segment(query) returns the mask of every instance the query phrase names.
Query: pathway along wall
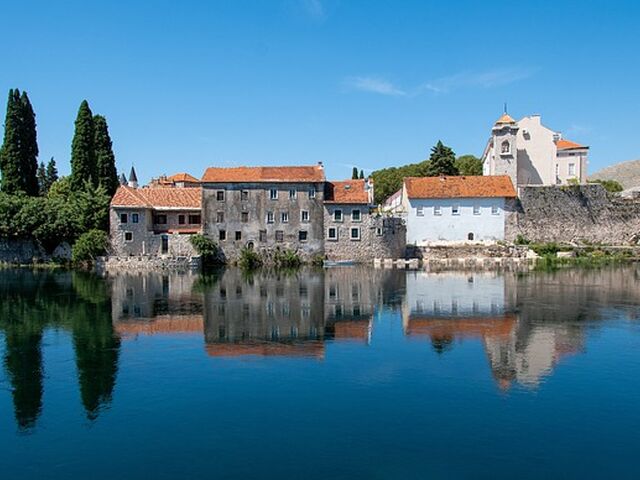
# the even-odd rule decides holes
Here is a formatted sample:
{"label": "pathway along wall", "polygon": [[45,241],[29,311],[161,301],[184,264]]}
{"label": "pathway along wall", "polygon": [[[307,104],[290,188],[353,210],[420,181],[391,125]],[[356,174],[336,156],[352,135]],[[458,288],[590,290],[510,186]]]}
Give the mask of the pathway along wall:
{"label": "pathway along wall", "polygon": [[508,205],[505,235],[507,241],[515,241],[519,234],[530,241],[543,242],[601,243],[615,245],[640,244],[640,200],[624,198],[614,194],[609,194],[600,184],[573,186],[553,186],[523,187],[519,189],[520,200],[515,200]]}

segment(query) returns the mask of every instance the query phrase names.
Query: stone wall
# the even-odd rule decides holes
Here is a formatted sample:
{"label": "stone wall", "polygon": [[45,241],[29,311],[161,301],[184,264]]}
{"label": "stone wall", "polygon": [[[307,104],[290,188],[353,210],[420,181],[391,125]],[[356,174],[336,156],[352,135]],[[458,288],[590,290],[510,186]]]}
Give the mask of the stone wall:
{"label": "stone wall", "polygon": [[[333,261],[354,261],[362,263],[370,263],[376,258],[404,258],[406,243],[406,227],[401,219],[393,217],[385,217],[375,212],[371,212],[367,205],[347,205],[331,204],[325,206],[324,222],[325,230],[325,244],[324,248],[326,259]],[[328,236],[328,230],[331,226],[338,229],[338,240],[331,240]],[[352,221],[352,212],[355,208],[361,211],[361,221]],[[352,228],[360,228],[360,238],[352,239],[350,233]],[[335,221],[333,216],[336,209],[342,210],[342,221]]]}
{"label": "stone wall", "polygon": [[623,198],[617,195],[609,194],[600,184],[573,186],[549,186],[523,187],[519,189],[519,199],[510,203],[506,218],[505,235],[506,241],[514,241],[519,235],[531,241],[546,242],[600,243],[618,245],[637,244],[640,239],[640,200]]}
{"label": "stone wall", "polygon": [[200,257],[196,256],[167,256],[145,255],[140,255],[136,256],[119,256],[99,257],[95,263],[95,269],[98,274],[124,272],[131,273],[155,271],[196,271],[200,269],[201,261]]}
{"label": "stone wall", "polygon": [[57,247],[53,252],[49,254],[40,246],[32,240],[22,239],[14,239],[0,238],[0,263],[21,264],[28,264],[40,262],[57,261],[69,261],[71,258],[71,248],[69,244],[64,242]]}

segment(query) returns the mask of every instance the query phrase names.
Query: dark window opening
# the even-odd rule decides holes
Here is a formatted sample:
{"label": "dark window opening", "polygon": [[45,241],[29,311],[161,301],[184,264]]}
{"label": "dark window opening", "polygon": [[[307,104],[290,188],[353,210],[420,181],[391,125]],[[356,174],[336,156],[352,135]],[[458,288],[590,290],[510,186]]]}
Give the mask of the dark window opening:
{"label": "dark window opening", "polygon": [[222,241],[226,240],[226,230],[219,230],[219,240]]}
{"label": "dark window opening", "polygon": [[159,224],[163,224],[161,225],[167,224],[167,215],[163,214],[159,215],[156,215],[155,218],[154,223]]}
{"label": "dark window opening", "polygon": [[197,214],[191,214],[193,215],[189,215],[189,224],[200,224],[201,222],[201,215]]}
{"label": "dark window opening", "polygon": [[120,219],[121,223],[128,223],[128,214],[124,213],[123,213],[121,214],[120,215]]}
{"label": "dark window opening", "polygon": [[235,234],[235,240],[238,241],[242,239],[242,232],[240,231],[236,231]]}
{"label": "dark window opening", "polygon": [[178,222],[180,225],[184,225],[185,223],[185,215],[179,215],[178,218]]}

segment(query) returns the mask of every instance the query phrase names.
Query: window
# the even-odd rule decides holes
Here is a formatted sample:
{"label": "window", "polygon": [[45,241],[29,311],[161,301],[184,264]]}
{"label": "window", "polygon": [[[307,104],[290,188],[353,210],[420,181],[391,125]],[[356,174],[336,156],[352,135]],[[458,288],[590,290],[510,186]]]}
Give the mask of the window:
{"label": "window", "polygon": [[510,153],[510,145],[509,141],[506,140],[502,142],[501,147],[501,152],[502,154],[506,154]]}
{"label": "window", "polygon": [[260,230],[259,233],[259,241],[264,243],[265,242],[267,241],[267,231],[265,230]]}
{"label": "window", "polygon": [[351,218],[353,222],[360,222],[361,220],[361,211],[358,209],[354,209],[351,214]]}
{"label": "window", "polygon": [[235,231],[235,239],[236,241],[240,241],[242,238],[242,232],[240,231]]}
{"label": "window", "polygon": [[125,232],[125,241],[127,242],[129,242],[133,241],[133,233],[131,232]]}
{"label": "window", "polygon": [[155,223],[158,224],[166,224],[167,222],[167,218],[166,214],[162,214],[160,215],[156,215],[155,219]]}
{"label": "window", "polygon": [[178,224],[180,225],[184,225],[185,223],[185,215],[178,215]]}
{"label": "window", "polygon": [[289,215],[288,211],[285,211],[281,212],[281,222],[284,223],[288,223],[289,221]]}
{"label": "window", "polygon": [[247,190],[242,190],[241,193],[241,200],[244,201],[248,201],[249,197],[249,191]]}
{"label": "window", "polygon": [[334,211],[334,215],[333,215],[335,223],[336,222],[342,222],[343,218],[342,215],[342,211],[341,209],[337,209],[335,210]]}
{"label": "window", "polygon": [[199,214],[190,214],[188,218],[189,222],[189,224],[195,225],[199,225],[201,222],[201,215]]}
{"label": "window", "polygon": [[479,205],[474,205],[473,208],[473,214],[475,215],[479,215],[481,214],[481,210]]}
{"label": "window", "polygon": [[305,210],[301,210],[301,222],[306,223],[310,222],[309,221],[309,211]]}
{"label": "window", "polygon": [[336,241],[338,240],[338,231],[336,227],[329,227],[327,233],[327,237],[329,240]]}
{"label": "window", "polygon": [[273,224],[274,222],[274,213],[270,211],[268,213],[267,211],[267,216],[266,220],[268,224]]}
{"label": "window", "polygon": [[275,238],[276,242],[283,242],[284,240],[284,232],[281,230],[276,230],[275,234]]}
{"label": "window", "polygon": [[121,214],[120,215],[120,222],[124,224],[128,223],[128,215],[127,213],[123,213]]}
{"label": "window", "polygon": [[350,239],[353,240],[360,240],[360,227],[352,227],[350,230]]}
{"label": "window", "polygon": [[290,189],[289,192],[289,199],[296,199],[297,195],[297,193],[296,189]]}
{"label": "window", "polygon": [[272,200],[276,200],[278,197],[278,193],[277,189],[270,189],[270,199]]}
{"label": "window", "polygon": [[492,215],[499,215],[500,211],[499,212],[499,207],[496,205],[492,205],[491,210]]}
{"label": "window", "polygon": [[560,175],[560,168],[559,164],[555,164],[555,175],[558,176]]}
{"label": "window", "polygon": [[223,190],[218,190],[216,193],[216,197],[217,201],[224,201],[225,199],[225,191]]}
{"label": "window", "polygon": [[306,242],[308,238],[308,232],[306,231],[301,230],[300,232],[299,230],[299,241],[302,242]]}
{"label": "window", "polygon": [[468,239],[469,241],[473,241],[474,239],[474,233],[470,232],[468,234]]}
{"label": "window", "polygon": [[434,207],[434,214],[435,216],[439,216],[442,215],[441,206],[437,205],[435,206]]}
{"label": "window", "polygon": [[574,176],[576,175],[575,168],[575,163],[569,163],[568,166],[568,175],[570,176]]}
{"label": "window", "polygon": [[315,187],[311,187],[309,190],[309,198],[315,198],[316,196],[316,191]]}
{"label": "window", "polygon": [[452,208],[452,215],[459,215],[460,213],[460,209],[459,205],[453,205]]}
{"label": "window", "polygon": [[216,223],[223,223],[224,221],[224,213],[223,211],[219,211],[217,212],[216,213]]}
{"label": "window", "polygon": [[244,223],[248,223],[249,219],[249,213],[247,212],[241,212],[241,222]]}
{"label": "window", "polygon": [[165,235],[163,235],[161,239],[161,253],[163,254],[167,254],[169,249],[169,237]]}
{"label": "window", "polygon": [[424,213],[423,206],[420,206],[416,207],[416,216],[424,216]]}
{"label": "window", "polygon": [[383,228],[379,227],[377,227],[376,230],[376,235],[378,236],[382,236],[383,234]]}
{"label": "window", "polygon": [[225,241],[226,239],[226,230],[219,230],[219,240],[221,241]]}
{"label": "window", "polygon": [[138,213],[134,213],[130,215],[132,216],[131,217],[132,223],[136,224],[139,223],[139,215]]}

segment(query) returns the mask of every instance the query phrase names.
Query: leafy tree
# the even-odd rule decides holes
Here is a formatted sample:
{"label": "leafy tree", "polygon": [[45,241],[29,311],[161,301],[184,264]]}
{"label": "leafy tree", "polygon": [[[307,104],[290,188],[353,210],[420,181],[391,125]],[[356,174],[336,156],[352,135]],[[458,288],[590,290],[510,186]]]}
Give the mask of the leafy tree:
{"label": "leafy tree", "polygon": [[58,173],[55,160],[52,156],[49,162],[48,162],[46,170],[47,188],[47,193],[50,188],[52,184],[58,180]]}
{"label": "leafy tree", "polygon": [[602,185],[605,189],[606,190],[611,193],[615,193],[620,192],[624,190],[624,188],[618,181],[614,180],[592,180],[594,181],[590,181],[590,183],[598,183]]}
{"label": "leafy tree", "polygon": [[47,191],[46,186],[47,181],[46,172],[46,168],[44,162],[40,162],[37,172],[37,177],[39,189],[39,195],[46,195]]}
{"label": "leafy tree", "polygon": [[24,90],[20,97],[20,106],[21,118],[20,139],[22,180],[25,193],[34,197],[39,194],[39,189],[37,177],[38,161],[37,163],[38,151],[35,114],[27,94]]}
{"label": "leafy tree", "polygon": [[455,165],[460,175],[471,176],[481,176],[483,172],[481,159],[478,158],[473,155],[462,155],[455,160]]}
{"label": "leafy tree", "polygon": [[425,161],[418,163],[405,165],[400,167],[390,167],[372,172],[371,177],[373,179],[375,187],[374,192],[374,201],[377,203],[382,203],[390,196],[401,188],[404,177],[421,177],[426,176],[429,161]]}
{"label": "leafy tree", "polygon": [[357,167],[353,167],[352,172],[352,179],[358,179],[358,171]]}
{"label": "leafy tree", "polygon": [[361,168],[359,176],[360,179],[364,179],[365,178],[363,170]]}
{"label": "leafy tree", "polygon": [[71,189],[78,192],[84,188],[85,182],[89,181],[93,184],[97,184],[96,163],[94,145],[94,132],[93,115],[87,101],[83,100],[80,106],[75,123],[75,130],[72,142],[71,165]]}
{"label": "leafy tree", "polygon": [[82,234],[73,245],[72,250],[72,261],[75,263],[92,263],[97,257],[105,254],[108,244],[108,238],[106,233],[102,230],[92,229]]}
{"label": "leafy tree", "polygon": [[455,165],[455,154],[451,148],[445,145],[439,140],[436,145],[432,147],[427,170],[427,176],[452,175],[458,175],[458,171]]}
{"label": "leafy tree", "polygon": [[14,194],[20,192],[26,193],[22,168],[22,160],[23,156],[21,148],[21,141],[22,111],[19,90],[10,89],[8,97],[5,121],[4,126],[5,127],[2,147],[0,147],[0,171],[2,174],[1,188],[4,193]]}
{"label": "leafy tree", "polygon": [[219,249],[216,243],[209,238],[201,234],[191,235],[190,241],[195,250],[202,257],[202,266],[209,266],[215,264],[218,259]]}
{"label": "leafy tree", "polygon": [[112,147],[112,142],[108,130],[106,119],[100,115],[93,116],[94,130],[94,142],[96,166],[96,172],[98,184],[103,186],[109,196],[113,196],[118,187],[119,183],[115,162],[115,158]]}

